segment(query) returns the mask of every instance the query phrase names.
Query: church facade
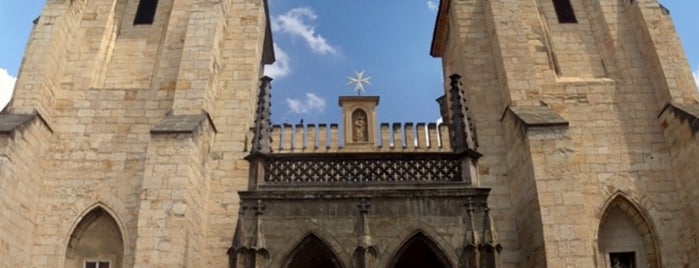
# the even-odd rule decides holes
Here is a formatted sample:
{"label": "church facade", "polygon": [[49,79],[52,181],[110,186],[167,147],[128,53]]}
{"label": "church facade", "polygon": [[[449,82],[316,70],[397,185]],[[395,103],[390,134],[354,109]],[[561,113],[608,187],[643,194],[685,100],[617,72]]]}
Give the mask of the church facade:
{"label": "church facade", "polygon": [[699,157],[699,94],[667,10],[655,0],[441,0],[430,53],[443,61],[444,89],[435,90],[444,124],[378,122],[378,96],[339,97],[343,115],[338,124],[277,125],[270,121],[271,79],[262,75],[263,66],[275,62],[266,0],[48,0],[29,40],[12,101],[0,114],[0,267],[287,267],[699,267]]}

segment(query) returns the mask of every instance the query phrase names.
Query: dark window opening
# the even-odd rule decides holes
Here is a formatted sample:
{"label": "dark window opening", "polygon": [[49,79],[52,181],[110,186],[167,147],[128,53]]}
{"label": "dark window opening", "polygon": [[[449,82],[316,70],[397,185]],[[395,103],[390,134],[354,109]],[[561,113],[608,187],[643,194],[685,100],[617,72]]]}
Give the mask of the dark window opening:
{"label": "dark window opening", "polygon": [[577,23],[577,21],[573,7],[570,1],[571,0],[553,0],[554,7],[558,18],[559,23]]}
{"label": "dark window opening", "polygon": [[634,268],[636,267],[635,262],[635,252],[620,252],[616,253],[609,253],[610,267],[613,268]]}
{"label": "dark window opening", "polygon": [[320,240],[315,235],[310,235],[302,241],[292,253],[292,258],[286,267],[289,268],[340,268],[341,266],[339,261],[332,251]]}
{"label": "dark window opening", "polygon": [[138,6],[134,20],[134,25],[145,24],[152,24],[154,20],[155,15],[157,8],[158,0],[140,0]]}
{"label": "dark window opening", "polygon": [[[395,268],[430,267],[428,268],[449,268],[453,267],[447,262],[447,257],[442,254],[434,243],[427,238],[424,234],[419,233],[408,240],[402,248],[398,251],[397,258],[390,267]],[[484,266],[488,268],[493,266]]]}
{"label": "dark window opening", "polygon": [[110,268],[110,263],[107,261],[86,261],[84,267],[87,268]]}

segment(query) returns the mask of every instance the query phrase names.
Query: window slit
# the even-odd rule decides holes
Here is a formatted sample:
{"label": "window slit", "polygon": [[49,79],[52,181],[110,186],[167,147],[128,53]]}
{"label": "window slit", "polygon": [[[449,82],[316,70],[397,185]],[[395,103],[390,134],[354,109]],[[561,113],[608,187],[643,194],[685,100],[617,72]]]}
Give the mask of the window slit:
{"label": "window slit", "polygon": [[577,21],[573,7],[570,1],[571,0],[553,0],[554,8],[556,12],[558,19],[559,23],[577,23]]}
{"label": "window slit", "polygon": [[140,0],[137,9],[133,24],[135,25],[146,24],[152,24],[154,20],[155,15],[157,8],[158,0]]}

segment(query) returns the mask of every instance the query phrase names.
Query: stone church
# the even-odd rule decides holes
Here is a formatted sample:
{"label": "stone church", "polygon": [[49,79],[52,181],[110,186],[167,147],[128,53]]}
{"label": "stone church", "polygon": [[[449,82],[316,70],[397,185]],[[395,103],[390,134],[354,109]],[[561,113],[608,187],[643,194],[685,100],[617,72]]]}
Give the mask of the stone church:
{"label": "stone church", "polygon": [[379,123],[376,108],[380,101],[376,96],[342,96],[338,100],[343,112],[336,124],[287,125],[270,121],[270,97],[273,82],[260,71],[275,61],[266,0],[48,0],[30,38],[11,104],[0,113],[0,267],[110,268],[115,267],[268,267],[272,268],[433,267],[699,267],[699,135],[699,96],[668,11],[655,0],[441,0],[430,53],[443,61],[444,87],[433,91],[445,123]]}

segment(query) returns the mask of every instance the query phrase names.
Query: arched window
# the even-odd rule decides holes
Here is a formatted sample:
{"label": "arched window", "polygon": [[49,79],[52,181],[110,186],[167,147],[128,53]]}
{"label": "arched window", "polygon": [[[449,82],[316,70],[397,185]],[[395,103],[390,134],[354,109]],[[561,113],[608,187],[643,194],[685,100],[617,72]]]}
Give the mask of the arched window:
{"label": "arched window", "polygon": [[431,241],[428,237],[421,233],[418,233],[409,239],[401,248],[394,257],[394,259],[389,267],[394,268],[430,267],[431,268],[450,268],[452,267],[446,256],[441,252],[435,243]]}
{"label": "arched window", "polygon": [[604,263],[602,267],[623,267],[646,268],[658,267],[658,262],[655,245],[653,239],[652,229],[641,212],[629,201],[622,196],[618,196],[613,200],[605,211],[602,217],[598,233],[598,250],[601,256],[599,260]]}
{"label": "arched window", "polygon": [[342,268],[342,267],[338,259],[329,247],[316,236],[312,234],[302,240],[302,241],[291,253],[289,259],[284,267],[289,268]]}
{"label": "arched window", "polygon": [[103,268],[107,268],[122,267],[124,246],[120,229],[117,223],[110,214],[100,207],[97,207],[84,216],[73,231],[67,246],[64,265],[65,268],[82,268],[86,267]]}

